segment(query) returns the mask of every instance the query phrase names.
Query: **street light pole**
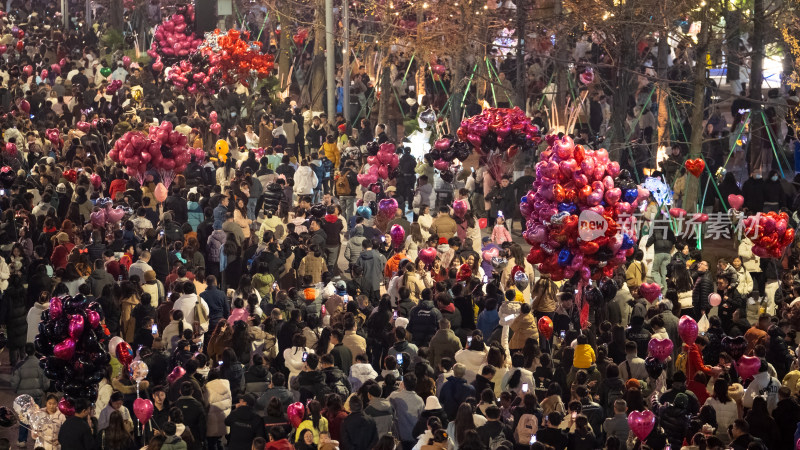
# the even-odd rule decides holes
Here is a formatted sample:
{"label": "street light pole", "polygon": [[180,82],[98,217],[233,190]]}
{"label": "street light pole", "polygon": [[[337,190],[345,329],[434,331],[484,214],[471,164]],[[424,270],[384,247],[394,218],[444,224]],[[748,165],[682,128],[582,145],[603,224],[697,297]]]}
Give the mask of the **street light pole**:
{"label": "street light pole", "polygon": [[348,0],[342,0],[343,28],[343,48],[342,52],[343,62],[343,112],[346,122],[351,121],[350,100],[350,74],[351,66],[349,62],[349,18],[350,20],[349,4]]}
{"label": "street light pole", "polygon": [[325,13],[326,45],[326,75],[327,97],[327,112],[328,118],[333,124],[335,115],[336,108],[335,91],[336,87],[335,82],[335,52],[334,33],[333,0],[325,0]]}

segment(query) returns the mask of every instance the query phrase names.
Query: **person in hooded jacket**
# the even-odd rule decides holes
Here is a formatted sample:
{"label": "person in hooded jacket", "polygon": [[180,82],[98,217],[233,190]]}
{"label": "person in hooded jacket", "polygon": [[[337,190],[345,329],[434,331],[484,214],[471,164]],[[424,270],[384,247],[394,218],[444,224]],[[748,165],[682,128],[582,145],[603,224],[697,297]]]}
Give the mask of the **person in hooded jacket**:
{"label": "person in hooded jacket", "polygon": [[773,366],[777,374],[777,379],[783,379],[786,374],[791,368],[791,366],[795,359],[788,347],[785,334],[777,324],[771,324],[767,331],[769,337],[769,341],[766,358]]}
{"label": "person in hooded jacket", "polygon": [[3,293],[3,300],[0,306],[0,323],[5,325],[8,338],[9,359],[12,366],[25,357],[25,347],[27,336],[27,332],[28,322],[27,321],[28,309],[26,305],[26,297],[22,277],[17,274],[13,274],[9,279],[8,287]]}
{"label": "person in hooded jacket", "polygon": [[661,406],[657,411],[659,422],[665,433],[670,444],[674,448],[680,448],[686,435],[686,430],[689,429],[689,412],[687,411],[688,397],[686,393],[678,393],[675,397],[672,403]]}
{"label": "person in hooded jacket", "polygon": [[208,407],[208,411],[206,423],[206,435],[207,445],[209,450],[222,450],[221,439],[226,434],[225,420],[231,412],[232,402],[232,397],[229,381],[222,378],[219,368],[214,368],[209,371],[206,384],[203,389],[204,398]]}
{"label": "person in hooded jacket", "polygon": [[[409,321],[406,330],[412,334],[412,342],[419,347],[425,346],[429,346],[431,340],[438,330],[442,316],[441,312],[435,308],[432,299],[432,290],[426,289],[421,292],[421,299],[418,305],[411,310],[408,317]],[[459,348],[453,351],[453,355],[460,347],[459,343]]]}
{"label": "person in hooded jacket", "polygon": [[265,438],[265,428],[263,418],[255,412],[256,399],[251,393],[237,395],[235,408],[225,420],[225,425],[230,426],[230,432],[227,444],[227,449],[232,450],[251,450],[254,439],[260,437]]}
{"label": "person in hooded jacket", "polygon": [[371,302],[377,302],[380,297],[380,286],[383,279],[383,271],[386,264],[386,258],[374,249],[371,241],[365,239],[362,245],[364,249],[355,264],[362,269],[362,274],[359,283],[362,289],[362,293],[368,296]]}

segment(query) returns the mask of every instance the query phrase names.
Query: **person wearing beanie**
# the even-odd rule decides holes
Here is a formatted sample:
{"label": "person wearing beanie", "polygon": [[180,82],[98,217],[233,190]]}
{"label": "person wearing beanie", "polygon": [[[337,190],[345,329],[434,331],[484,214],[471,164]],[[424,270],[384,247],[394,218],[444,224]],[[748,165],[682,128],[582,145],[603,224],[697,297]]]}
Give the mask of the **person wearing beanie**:
{"label": "person wearing beanie", "polygon": [[425,400],[425,406],[423,412],[420,414],[416,424],[413,429],[413,433],[415,436],[419,436],[425,433],[429,419],[433,417],[438,418],[443,428],[448,426],[448,417],[441,405],[438,398],[434,395],[430,395]]}
{"label": "person wearing beanie", "polygon": [[671,388],[662,394],[659,398],[659,402],[663,404],[668,403],[674,403],[678,394],[683,394],[687,396],[687,404],[685,408],[688,414],[695,414],[699,411],[700,405],[694,393],[687,389],[686,385],[687,379],[686,375],[682,372],[678,371],[673,375]]}
{"label": "person wearing beanie", "polygon": [[669,444],[674,448],[680,448],[689,425],[689,414],[687,410],[688,400],[688,396],[684,393],[678,393],[675,397],[672,403],[666,403],[656,411],[660,424],[664,430]]}
{"label": "person wearing beanie", "polygon": [[342,422],[340,448],[342,450],[370,450],[377,443],[379,435],[376,423],[374,419],[363,412],[363,404],[361,398],[357,396],[352,396],[349,401],[350,415]]}
{"label": "person wearing beanie", "polygon": [[771,414],[776,407],[778,402],[778,391],[781,385],[778,379],[769,375],[767,360],[761,359],[759,371],[753,378],[753,380],[748,386],[742,399],[742,403],[745,408],[751,408],[753,404],[753,400],[757,397],[762,396],[766,396],[767,402],[767,409]]}

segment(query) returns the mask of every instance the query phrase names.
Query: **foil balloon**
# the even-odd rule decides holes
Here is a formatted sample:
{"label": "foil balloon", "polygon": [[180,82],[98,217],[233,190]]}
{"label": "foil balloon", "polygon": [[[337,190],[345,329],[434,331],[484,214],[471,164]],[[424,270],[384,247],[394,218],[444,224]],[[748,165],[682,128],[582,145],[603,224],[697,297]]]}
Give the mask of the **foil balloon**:
{"label": "foil balloon", "polygon": [[665,362],[672,354],[673,348],[673,344],[671,340],[667,339],[651,338],[648,344],[648,350],[650,354],[661,362]]}
{"label": "foil balloon", "polygon": [[398,224],[393,224],[390,230],[390,235],[393,247],[397,250],[401,249],[404,244],[406,234],[404,228]]}
{"label": "foil balloon", "polygon": [[154,410],[154,406],[151,400],[141,398],[137,398],[134,402],[133,407],[135,416],[138,418],[141,423],[147,423],[153,415]]}
{"label": "foil balloon", "polygon": [[552,320],[547,316],[543,316],[538,320],[537,325],[539,332],[545,339],[549,339],[552,337],[554,329]]}
{"label": "foil balloon", "polygon": [[695,341],[698,335],[698,326],[696,321],[689,316],[685,315],[679,319],[678,326],[678,332],[683,342],[689,345],[694,344]]}
{"label": "foil balloon", "polygon": [[419,251],[419,259],[428,267],[432,266],[437,256],[437,252],[435,248],[429,247]]}
{"label": "foil balloon", "polygon": [[759,371],[761,366],[761,362],[760,358],[753,356],[748,356],[744,355],[736,363],[736,368],[739,375],[743,381],[748,379],[756,375]]}
{"label": "foil balloon", "polygon": [[178,380],[186,374],[185,368],[178,366],[177,365],[167,377],[167,381],[168,381],[170,385],[172,385]]}
{"label": "foil balloon", "polygon": [[645,440],[655,426],[656,418],[652,411],[647,410],[643,411],[632,411],[628,416],[627,420],[630,429],[639,440]]}
{"label": "foil balloon", "polygon": [[393,219],[398,208],[398,203],[396,199],[392,198],[387,198],[379,201],[378,208],[378,214],[387,219]]}

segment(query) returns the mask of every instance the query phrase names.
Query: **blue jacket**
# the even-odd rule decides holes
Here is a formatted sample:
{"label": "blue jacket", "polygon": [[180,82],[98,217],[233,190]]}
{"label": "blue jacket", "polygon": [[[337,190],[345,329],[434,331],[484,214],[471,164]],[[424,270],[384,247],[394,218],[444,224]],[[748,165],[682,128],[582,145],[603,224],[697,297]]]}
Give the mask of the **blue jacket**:
{"label": "blue jacket", "polygon": [[196,232],[199,224],[203,222],[204,218],[203,210],[197,202],[187,202],[188,218],[188,223],[192,226],[192,230]]}
{"label": "blue jacket", "polygon": [[209,312],[209,321],[211,325],[221,320],[226,319],[230,314],[230,306],[227,300],[225,293],[221,290],[215,287],[209,287],[199,295],[208,304]]}
{"label": "blue jacket", "polygon": [[221,229],[222,225],[226,218],[227,208],[220,203],[213,211],[214,225],[214,229]]}
{"label": "blue jacket", "polygon": [[469,397],[476,398],[476,391],[474,387],[467,383],[466,379],[450,376],[443,385],[439,394],[439,399],[443,409],[447,415],[449,420],[454,420],[459,406]]}
{"label": "blue jacket", "polygon": [[491,336],[493,332],[499,323],[499,314],[497,308],[493,310],[485,310],[479,314],[477,322],[477,327],[483,334],[483,336]]}

